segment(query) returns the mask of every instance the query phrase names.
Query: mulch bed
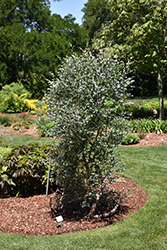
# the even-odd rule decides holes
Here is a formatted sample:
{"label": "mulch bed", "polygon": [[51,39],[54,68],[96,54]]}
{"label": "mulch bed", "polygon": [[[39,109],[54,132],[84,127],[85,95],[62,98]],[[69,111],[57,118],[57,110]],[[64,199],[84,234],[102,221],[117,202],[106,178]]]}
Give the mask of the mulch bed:
{"label": "mulch bed", "polygon": [[139,143],[131,145],[126,145],[126,146],[130,147],[134,146],[132,147],[148,146],[155,146],[167,144],[167,134],[159,134],[159,135],[155,133],[147,133],[145,137],[145,138],[140,140]]}
{"label": "mulch bed", "polygon": [[[52,218],[49,204],[50,202],[50,197],[54,197],[54,194],[50,194],[46,197],[45,195],[37,195],[26,197],[12,197],[0,198],[0,209],[1,213],[0,220],[0,231],[4,233],[39,236],[40,235],[57,235],[72,232],[85,231],[107,226],[117,222],[125,218],[138,211],[148,201],[148,197],[146,191],[141,188],[138,184],[127,178],[123,177],[119,177],[116,183],[113,183],[110,187],[113,191],[120,192],[122,200],[119,208],[115,214],[107,218],[94,219],[88,220],[84,219],[78,215],[71,216],[63,215],[64,219],[62,228],[55,218]],[[140,140],[139,144],[129,146],[153,146],[158,145],[167,144],[167,135],[148,134],[144,139]],[[38,136],[37,130],[36,130],[31,126],[29,130],[23,132],[15,131],[10,128],[6,128],[5,132],[12,134],[21,134],[34,136]]]}
{"label": "mulch bed", "polygon": [[54,197],[54,194],[51,194],[46,197],[45,195],[36,195],[25,198],[21,197],[14,197],[0,198],[0,209],[1,213],[0,220],[0,231],[4,233],[39,236],[40,235],[57,235],[72,232],[84,231],[98,228],[107,226],[117,222],[129,216],[133,213],[138,211],[148,200],[147,194],[138,184],[127,178],[120,177],[117,182],[109,187],[117,192],[121,192],[122,201],[120,206],[117,212],[113,215],[107,218],[95,219],[88,220],[84,219],[76,214],[73,216],[63,215],[64,221],[62,222],[63,226],[62,228],[55,218],[52,218],[49,204],[50,202],[50,197]]}

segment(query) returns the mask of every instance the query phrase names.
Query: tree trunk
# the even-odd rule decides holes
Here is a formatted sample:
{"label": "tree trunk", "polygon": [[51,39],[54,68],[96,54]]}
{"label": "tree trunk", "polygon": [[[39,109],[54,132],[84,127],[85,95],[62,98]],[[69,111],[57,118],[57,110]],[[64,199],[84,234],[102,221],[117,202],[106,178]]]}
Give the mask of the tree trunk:
{"label": "tree trunk", "polygon": [[158,89],[159,105],[159,119],[164,120],[165,118],[164,110],[163,95],[163,89],[162,76],[160,68],[160,64],[161,58],[159,54],[158,56],[158,75],[157,77]]}

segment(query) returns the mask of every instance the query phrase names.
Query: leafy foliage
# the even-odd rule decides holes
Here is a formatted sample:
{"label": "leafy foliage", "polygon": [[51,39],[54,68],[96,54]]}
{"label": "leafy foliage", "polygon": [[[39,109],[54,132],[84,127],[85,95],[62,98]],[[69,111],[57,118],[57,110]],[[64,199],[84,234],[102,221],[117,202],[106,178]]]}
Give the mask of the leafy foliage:
{"label": "leafy foliage", "polygon": [[42,137],[49,137],[50,135],[50,131],[53,126],[54,128],[55,122],[49,122],[47,117],[46,116],[42,116],[38,118],[37,118],[35,122],[36,126],[37,126],[39,135]]}
{"label": "leafy foliage", "polygon": [[[7,191],[7,193],[16,195],[17,194],[26,194],[43,193],[46,187],[47,176],[49,163],[49,156],[51,159],[57,155],[57,152],[55,146],[50,144],[43,144],[41,145],[37,143],[30,143],[24,146],[20,145],[14,146],[11,151],[11,152],[4,154],[0,162],[0,183],[2,191]],[[51,190],[54,186],[55,182],[54,178],[55,178],[54,172],[55,166],[51,163],[50,184]]]}
{"label": "leafy foliage", "polygon": [[[105,54],[101,50],[96,56],[86,50],[81,56],[74,55],[66,58],[58,72],[58,78],[50,82],[50,86],[45,96],[45,100],[49,108],[48,112],[49,120],[55,122],[55,126],[51,130],[51,135],[63,139],[58,148],[59,157],[57,160],[62,169],[58,169],[57,177],[59,184],[63,189],[65,194],[64,199],[64,207],[73,202],[78,209],[85,206],[91,207],[93,202],[97,200],[97,196],[102,194],[105,188],[105,178],[110,178],[111,173],[115,170],[119,168],[115,153],[117,145],[122,141],[122,137],[127,128],[127,123],[125,123],[123,113],[118,112],[119,105],[123,105],[125,96],[127,96],[127,88],[132,81],[130,78],[126,77],[126,72],[124,68],[124,64]],[[110,100],[113,104],[108,107],[105,103]]]}
{"label": "leafy foliage", "polygon": [[124,136],[122,142],[123,145],[135,144],[139,143],[140,139],[139,136],[135,135],[128,134]]}
{"label": "leafy foliage", "polygon": [[163,120],[162,122],[161,120],[161,124],[160,128],[163,133],[167,133],[167,120]]}
{"label": "leafy foliage", "polygon": [[[159,114],[159,102],[157,101],[151,101],[149,102],[142,105],[141,104],[141,108],[142,108],[146,109],[151,107],[152,109],[156,109],[158,112]],[[166,114],[167,112],[167,101],[164,101],[164,110]]]}
{"label": "leafy foliage", "polygon": [[9,143],[9,142],[13,140],[12,136],[8,135],[10,134],[5,133],[5,128],[1,130],[0,131],[0,146],[3,147],[8,147]]}
{"label": "leafy foliage", "polygon": [[[146,105],[142,105],[138,104],[140,105],[135,104],[132,102],[127,102],[129,103],[125,103],[123,106],[119,106],[118,112],[119,110],[119,112],[124,111],[127,115],[128,119],[129,117],[134,118],[138,118],[151,117],[149,116],[153,117],[155,113],[155,107],[153,107],[149,105],[145,106]],[[112,105],[112,101],[111,103],[110,101],[105,104],[107,105]]]}
{"label": "leafy foliage", "polygon": [[83,26],[88,33],[89,37],[89,43],[91,43],[92,38],[93,40],[94,34],[98,31],[99,31],[103,24],[108,24],[110,21],[110,5],[107,0],[102,0],[104,1],[98,0],[89,0],[84,4],[84,8],[81,10],[84,12],[83,19]]}
{"label": "leafy foliage", "polygon": [[153,133],[151,132],[157,133],[159,131],[161,133],[166,133],[167,131],[166,127],[167,125],[167,120],[163,121],[159,119],[150,118],[150,119],[131,120],[130,122],[130,126],[133,132],[146,133]]}
{"label": "leafy foliage", "polygon": [[24,95],[28,98],[31,98],[31,93],[28,91],[26,89],[21,82],[14,82],[9,85],[7,85],[3,86],[1,91],[0,92],[1,99],[2,97],[3,99],[7,97],[8,96],[10,92],[12,92],[18,95],[19,96]]}
{"label": "leafy foliage", "polygon": [[166,65],[167,45],[166,32],[167,0],[159,1],[158,0],[142,1],[135,0],[129,1],[125,0],[121,1],[117,0],[110,0],[110,14],[111,19],[109,24],[104,26],[100,31],[94,44],[95,47],[106,47],[110,48],[110,52],[117,55],[118,57],[126,62],[130,61],[132,70],[134,75],[138,75],[140,79],[140,74],[153,75],[157,77],[157,82],[159,101],[159,118],[164,119],[163,100],[163,74],[166,74]]}
{"label": "leafy foliage", "polygon": [[35,110],[36,108],[35,103],[39,101],[37,100],[32,100],[28,99],[31,95],[29,91],[28,91],[24,88],[23,84],[19,83],[11,83],[13,84],[3,86],[2,90],[0,92],[0,109],[2,112],[15,113],[21,112],[27,110]]}
{"label": "leafy foliage", "polygon": [[10,25],[14,23],[20,23],[25,30],[27,30],[31,28],[34,28],[40,31],[41,31],[45,30],[46,26],[49,27],[49,22],[48,18],[50,15],[49,5],[49,1],[47,0],[34,0],[30,1],[16,0],[10,0],[7,2],[3,0],[0,3],[0,10],[1,8],[0,17],[0,26],[3,27]]}
{"label": "leafy foliage", "polygon": [[153,117],[155,112],[154,110],[156,109],[149,105],[148,106],[140,105],[136,105],[133,103],[125,103],[124,107],[123,107],[125,110],[130,116],[130,117],[137,118],[151,117],[149,116]]}
{"label": "leafy foliage", "polygon": [[88,39],[85,30],[75,22],[75,18],[70,15],[63,18],[59,15],[55,14],[51,15],[50,6],[50,0],[29,0],[25,1],[21,0],[10,0],[7,2],[3,0],[0,3],[0,72],[1,70],[0,79],[1,86],[15,82],[21,81],[27,89],[32,93],[32,97],[42,99],[43,95],[43,90],[46,90],[48,86],[46,79],[51,79],[51,72],[55,73],[60,63],[64,56],[72,54],[73,51],[78,51],[80,54],[80,48],[84,49]]}
{"label": "leafy foliage", "polygon": [[4,126],[9,126],[13,123],[12,122],[9,115],[4,114],[0,113],[0,124]]}

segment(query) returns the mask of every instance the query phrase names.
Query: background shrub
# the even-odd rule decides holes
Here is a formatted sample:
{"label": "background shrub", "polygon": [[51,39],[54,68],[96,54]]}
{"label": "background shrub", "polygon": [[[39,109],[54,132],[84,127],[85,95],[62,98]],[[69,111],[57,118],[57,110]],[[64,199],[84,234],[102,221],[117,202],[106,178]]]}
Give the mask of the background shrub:
{"label": "background shrub", "polygon": [[[5,153],[0,161],[0,180],[1,190],[6,191],[7,193],[12,195],[21,194],[25,195],[30,194],[37,194],[45,192],[46,188],[48,170],[49,162],[49,158],[53,159],[57,156],[57,152],[55,146],[50,144],[43,144],[41,145],[37,143],[30,143],[24,146],[22,145],[14,146],[10,153]],[[55,176],[54,172],[55,170],[55,166],[52,161],[51,167],[50,180],[50,189],[55,188]]]}
{"label": "background shrub", "polygon": [[[151,101],[147,103],[141,105],[140,107],[147,108],[155,108],[159,114],[159,102],[157,101]],[[166,115],[167,113],[167,101],[164,101],[164,111]]]}
{"label": "background shrub", "polygon": [[55,122],[50,122],[48,118],[49,117],[43,116],[41,116],[37,118],[35,122],[36,125],[38,129],[38,133],[40,137],[52,137],[52,135],[50,133],[51,127],[52,129],[55,125]]}
{"label": "background shrub", "polygon": [[13,123],[12,122],[9,115],[0,113],[0,124],[2,124],[4,126],[9,126]]}
{"label": "background shrub", "polygon": [[166,133],[167,131],[167,121],[163,121],[159,119],[149,118],[151,119],[145,119],[131,120],[130,123],[130,127],[132,131],[132,132],[137,133],[157,133],[159,131],[161,133]]}
{"label": "background shrub", "polygon": [[10,92],[12,92],[18,95],[19,96],[24,95],[22,94],[26,94],[27,99],[28,98],[31,98],[31,93],[25,89],[25,88],[21,82],[16,83],[14,82],[9,85],[7,85],[3,86],[1,91],[0,92],[0,98],[4,99],[4,98],[8,96]]}
{"label": "background shrub", "polygon": [[[127,117],[130,118],[136,119],[137,118],[144,118],[153,117],[155,113],[155,108],[153,108],[153,107],[149,105],[145,107],[145,106],[134,104],[133,102],[130,102],[126,103],[122,106],[119,105],[118,110],[118,112],[126,112]],[[109,101],[105,103],[107,104],[105,105],[112,106],[113,103],[110,101]]]}
{"label": "background shrub", "polygon": [[151,117],[149,116],[153,117],[154,113],[155,113],[153,108],[150,106],[145,107],[140,105],[135,105],[134,103],[130,102],[128,103],[126,103],[123,108],[124,108],[124,109],[127,113],[128,116],[135,118],[142,118]]}
{"label": "background shrub", "polygon": [[136,144],[139,143],[140,139],[139,136],[135,135],[128,134],[124,136],[122,141],[122,145]]}
{"label": "background shrub", "polygon": [[1,112],[12,113],[16,113],[28,110],[35,110],[36,108],[35,103],[39,100],[31,100],[29,99],[31,96],[30,92],[27,91],[21,83],[11,83],[13,84],[3,86],[1,91],[0,92],[0,110]]}
{"label": "background shrub", "polygon": [[19,126],[29,124],[27,125],[34,124],[35,124],[35,119],[36,121],[37,117],[33,115],[32,114],[31,116],[29,112],[20,112],[22,113],[8,114],[8,116],[10,119],[12,125],[19,124]]}

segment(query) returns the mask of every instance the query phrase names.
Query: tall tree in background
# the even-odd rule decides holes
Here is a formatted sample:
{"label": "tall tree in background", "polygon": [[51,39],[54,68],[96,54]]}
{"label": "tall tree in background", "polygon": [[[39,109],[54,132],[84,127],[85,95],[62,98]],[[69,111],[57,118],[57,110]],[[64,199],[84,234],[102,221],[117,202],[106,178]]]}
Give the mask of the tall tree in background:
{"label": "tall tree in background", "polygon": [[88,33],[89,37],[89,43],[91,43],[91,41],[93,38],[95,33],[101,28],[102,24],[108,24],[108,23],[110,20],[110,5],[109,5],[107,0],[102,0],[104,1],[98,0],[88,0],[88,2],[83,5],[85,6],[82,10],[83,13],[84,11],[83,20],[83,26]]}
{"label": "tall tree in background", "polygon": [[31,91],[34,97],[41,98],[43,94],[42,91],[48,87],[46,79],[51,77],[51,73],[55,73],[60,63],[64,56],[69,55],[74,51],[80,51],[80,48],[85,48],[88,39],[86,37],[83,27],[82,27],[75,23],[75,19],[70,15],[63,18],[59,15],[51,15],[49,0],[29,0],[25,1],[21,0],[2,0],[0,3],[0,76],[0,86],[14,82],[21,81],[27,89]]}
{"label": "tall tree in background", "polygon": [[27,52],[26,46],[27,38],[27,34],[33,30],[36,30],[40,32],[45,30],[46,27],[49,28],[50,22],[50,15],[51,13],[49,9],[50,6],[48,0],[31,0],[27,1],[13,0],[5,1],[7,0],[1,0],[0,3],[0,71],[1,69],[0,82],[2,86],[13,81],[17,81],[18,73],[23,70],[23,62],[25,55]]}
{"label": "tall tree in background", "polygon": [[164,120],[163,92],[162,73],[166,73],[166,68],[167,62],[166,58],[167,54],[167,0],[128,0],[108,0],[110,7],[111,17],[109,25],[104,25],[96,39],[94,45],[96,47],[110,47],[110,52],[115,54],[125,61],[131,59],[132,63],[131,68],[133,69],[133,73],[138,72],[145,72],[157,76],[157,81],[159,101],[159,118]]}
{"label": "tall tree in background", "polygon": [[39,31],[42,31],[49,27],[50,23],[49,19],[51,14],[50,7],[50,1],[48,0],[29,0],[25,1],[21,0],[11,0],[5,1],[7,0],[1,0],[0,3],[0,27],[3,27],[10,26],[13,24],[18,23],[20,24],[27,30],[31,28],[34,28]]}
{"label": "tall tree in background", "polygon": [[28,37],[25,48],[27,51],[24,57],[24,76],[20,76],[24,78],[24,84],[26,85],[28,90],[32,92],[32,84],[33,86],[33,93],[37,98],[37,89],[40,90],[40,95],[42,90],[46,89],[48,82],[44,80],[52,78],[52,73],[56,74],[56,72],[61,62],[66,55],[71,55],[74,51],[81,52],[81,48],[85,48],[87,41],[86,36],[82,27],[75,23],[75,19],[70,15],[63,18],[59,15],[54,14],[51,19],[52,25],[52,30],[40,33],[36,31],[31,32],[26,35]]}

